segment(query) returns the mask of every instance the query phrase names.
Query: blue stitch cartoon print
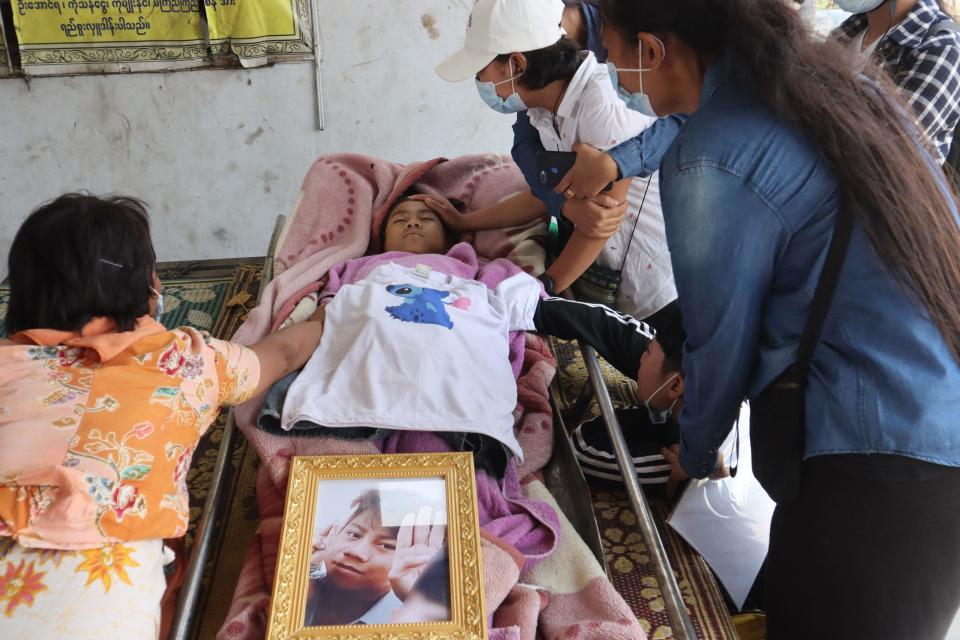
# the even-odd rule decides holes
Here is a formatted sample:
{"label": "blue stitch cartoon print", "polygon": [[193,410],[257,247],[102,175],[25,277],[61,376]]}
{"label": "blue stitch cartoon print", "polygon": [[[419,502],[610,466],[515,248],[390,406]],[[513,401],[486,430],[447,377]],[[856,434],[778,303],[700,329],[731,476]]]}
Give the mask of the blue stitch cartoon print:
{"label": "blue stitch cartoon print", "polygon": [[415,286],[408,284],[399,284],[386,286],[388,292],[403,299],[403,303],[399,305],[385,308],[387,312],[394,318],[402,321],[426,324],[433,324],[452,329],[454,325],[446,311],[443,300],[449,296],[449,292]]}

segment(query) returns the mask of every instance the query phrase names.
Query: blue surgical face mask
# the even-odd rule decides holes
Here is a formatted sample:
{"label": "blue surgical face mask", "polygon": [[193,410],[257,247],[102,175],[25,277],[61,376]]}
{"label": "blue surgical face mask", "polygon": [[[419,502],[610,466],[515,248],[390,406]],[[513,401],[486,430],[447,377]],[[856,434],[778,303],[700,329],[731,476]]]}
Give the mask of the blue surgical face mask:
{"label": "blue surgical face mask", "polygon": [[[498,82],[484,82],[475,80],[480,96],[487,105],[492,109],[503,114],[509,114],[527,110],[528,108],[515,90],[514,79],[519,76],[512,76],[509,79]],[[496,86],[507,82],[510,82],[512,92],[510,96],[505,99],[499,96],[496,92]]]}
{"label": "blue surgical face mask", "polygon": [[837,6],[844,11],[856,14],[860,14],[869,12],[881,6],[886,0],[836,0]]}
{"label": "blue surgical face mask", "polygon": [[[639,112],[650,117],[660,117],[653,108],[648,95],[643,90],[643,71],[655,71],[657,68],[640,68],[632,69],[615,67],[611,62],[607,63],[610,74],[611,80],[621,100],[623,100],[629,108]],[[636,93],[630,93],[620,86],[618,76],[618,72],[634,72],[639,74],[640,87],[640,91]],[[665,58],[665,47],[662,41],[654,36],[656,40],[660,45],[664,52]],[[637,45],[639,50],[641,45]]]}
{"label": "blue surgical face mask", "polygon": [[648,412],[651,424],[665,424],[671,418],[673,409],[680,398],[675,399],[673,403],[666,409],[661,411],[654,408],[650,403],[653,398],[663,389],[671,383],[680,374],[676,373],[649,396],[643,403]]}
{"label": "blue surgical face mask", "polygon": [[160,321],[164,311],[163,294],[151,287],[151,291],[156,295],[156,307],[154,317],[155,320]]}

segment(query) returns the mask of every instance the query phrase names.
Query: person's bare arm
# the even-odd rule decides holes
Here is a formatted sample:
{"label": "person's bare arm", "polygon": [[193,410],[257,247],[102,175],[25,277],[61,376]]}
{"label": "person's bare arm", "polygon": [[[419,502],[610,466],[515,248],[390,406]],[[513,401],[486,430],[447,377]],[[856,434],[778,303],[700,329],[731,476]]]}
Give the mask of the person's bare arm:
{"label": "person's bare arm", "polygon": [[606,240],[589,237],[574,229],[564,249],[546,271],[546,275],[552,280],[557,293],[563,292],[573,284],[599,256],[605,244]]}
{"label": "person's bare arm", "polygon": [[325,315],[325,306],[321,305],[307,321],[280,330],[266,337],[249,348],[257,355],[260,365],[260,379],[254,395],[267,391],[277,380],[303,366],[312,355],[322,337]]}
{"label": "person's bare arm", "polygon": [[436,213],[449,228],[458,233],[512,227],[530,222],[547,214],[546,206],[530,191],[524,191],[493,206],[466,214],[459,213],[447,200],[430,196],[422,195],[413,196],[411,199],[421,200]]}
{"label": "person's bare arm", "polygon": [[[589,236],[575,228],[562,252],[546,271],[546,275],[553,281],[556,292],[561,292],[565,290],[590,267],[600,254],[607,240],[619,228],[619,224],[610,230],[606,237]],[[607,195],[598,196],[597,204],[607,209],[619,211],[619,219],[622,224],[626,208],[626,203]]]}
{"label": "person's bare arm", "polygon": [[602,193],[601,195],[607,195],[618,203],[622,203],[626,201],[627,196],[632,180],[631,178],[614,182],[610,190],[610,191]]}

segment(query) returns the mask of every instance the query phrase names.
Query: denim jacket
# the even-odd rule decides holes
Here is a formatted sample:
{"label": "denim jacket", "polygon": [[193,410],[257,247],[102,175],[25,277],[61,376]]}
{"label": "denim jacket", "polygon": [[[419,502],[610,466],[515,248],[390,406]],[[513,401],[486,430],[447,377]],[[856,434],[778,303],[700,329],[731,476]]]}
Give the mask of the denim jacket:
{"label": "denim jacket", "polygon": [[[726,75],[724,63],[716,63],[707,71],[699,110],[690,117],[662,161],[661,192],[668,241],[687,335],[683,358],[685,377],[684,406],[680,415],[681,465],[694,477],[705,477],[715,469],[717,449],[731,429],[743,398],[760,392],[793,362],[827,250],[840,200],[837,177],[821,154],[804,136],[783,123]],[[894,454],[949,466],[960,466],[960,367],[925,310],[881,262],[858,223],[855,228],[836,294],[811,363],[806,394],[806,457],[827,454]],[[932,171],[939,173],[932,159],[927,160]]]}

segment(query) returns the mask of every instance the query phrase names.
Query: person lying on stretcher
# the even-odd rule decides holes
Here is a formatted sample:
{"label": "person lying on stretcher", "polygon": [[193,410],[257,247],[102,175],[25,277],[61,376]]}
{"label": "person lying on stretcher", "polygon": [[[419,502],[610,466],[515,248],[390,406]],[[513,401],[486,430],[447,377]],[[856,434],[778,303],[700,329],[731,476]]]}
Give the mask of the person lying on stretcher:
{"label": "person lying on stretcher", "polygon": [[514,435],[514,412],[517,402],[517,386],[509,357],[511,332],[531,331],[584,340],[628,376],[636,377],[641,357],[653,337],[653,329],[640,321],[597,304],[585,304],[544,296],[540,282],[503,259],[481,266],[474,248],[464,242],[451,246],[454,239],[435,212],[408,192],[392,207],[383,224],[384,254],[351,260],[331,269],[329,286],[321,293],[321,314],[325,315],[324,338],[308,363],[290,386],[280,414],[279,427],[299,434],[377,438],[398,430],[481,435],[495,440],[522,461],[523,452]]}

